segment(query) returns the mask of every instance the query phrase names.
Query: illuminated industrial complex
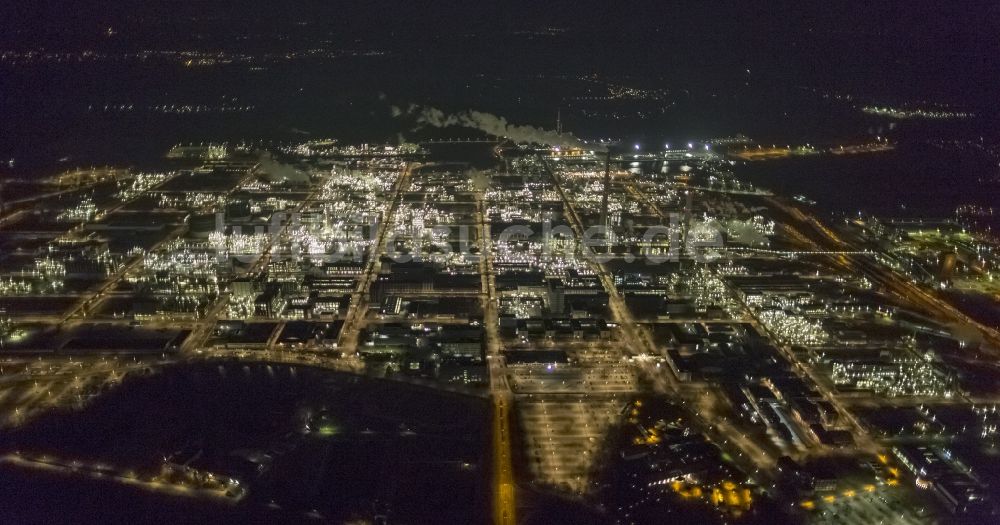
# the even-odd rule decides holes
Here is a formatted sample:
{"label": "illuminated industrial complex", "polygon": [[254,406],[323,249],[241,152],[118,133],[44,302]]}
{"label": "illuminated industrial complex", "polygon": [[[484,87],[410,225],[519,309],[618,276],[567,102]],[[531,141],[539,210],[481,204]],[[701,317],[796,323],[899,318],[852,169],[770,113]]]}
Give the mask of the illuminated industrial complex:
{"label": "illuminated industrial complex", "polygon": [[[336,141],[313,141],[266,150],[242,145],[177,146],[167,156],[173,168],[162,172],[76,172],[32,184],[33,194],[4,209],[3,312],[4,426],[24,426],[54,406],[81,409],[124,376],[185,361],[242,361],[305,365],[492,398],[493,521],[513,524],[526,507],[518,494],[527,487],[547,488],[580,498],[607,497],[608,511],[626,521],[654,512],[658,501],[676,500],[724,520],[756,515],[759,501],[790,502],[784,513],[811,521],[839,512],[873,512],[914,524],[936,516],[990,513],[993,505],[973,463],[946,443],[973,439],[995,444],[997,393],[966,381],[961,362],[971,352],[993,352],[997,332],[968,318],[936,293],[951,287],[991,287],[994,246],[959,223],[904,224],[863,217],[825,226],[797,203],[736,178],[723,145],[638,152],[615,146],[551,147],[494,140],[495,168],[479,169],[435,157],[433,144],[340,146]],[[254,484],[241,484],[234,472],[214,472],[229,482],[162,472],[138,475],[136,483],[217,490],[222,498],[241,498]],[[31,455],[10,455],[6,461],[41,466],[55,462]]]}
{"label": "illuminated industrial complex", "polygon": [[121,4],[8,0],[0,12],[0,523],[248,523],[581,525],[730,524],[918,525],[1000,523],[1000,118],[997,8],[916,0],[839,6],[686,3],[576,2],[339,3],[326,0],[148,1]]}

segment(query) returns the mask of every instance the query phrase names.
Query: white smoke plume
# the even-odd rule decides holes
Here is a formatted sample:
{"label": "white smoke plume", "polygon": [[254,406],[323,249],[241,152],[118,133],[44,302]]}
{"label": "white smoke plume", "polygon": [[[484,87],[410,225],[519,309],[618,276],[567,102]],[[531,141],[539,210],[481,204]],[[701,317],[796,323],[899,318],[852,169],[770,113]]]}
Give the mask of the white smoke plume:
{"label": "white smoke plume", "polygon": [[958,340],[973,348],[977,348],[981,346],[986,342],[982,333],[975,327],[960,323],[950,323],[946,325],[950,331],[954,339]]}
{"label": "white smoke plume", "polygon": [[764,246],[768,245],[768,238],[754,227],[749,221],[731,220],[726,225],[726,231],[731,241],[741,243],[750,246]]}
{"label": "white smoke plume", "polygon": [[308,174],[290,165],[279,162],[269,153],[262,153],[259,159],[258,173],[264,176],[270,183],[281,183],[285,182],[294,183],[308,183],[310,179]]}
{"label": "white smoke plume", "polygon": [[449,114],[437,108],[420,106],[412,104],[405,110],[395,106],[391,107],[391,112],[394,117],[405,115],[414,116],[419,127],[428,126],[440,128],[452,126],[458,126],[476,129],[493,136],[507,138],[518,143],[533,143],[554,146],[595,149],[595,145],[586,144],[571,134],[566,133],[560,134],[554,131],[527,125],[515,125],[508,122],[505,118],[488,113],[472,110],[454,114]]}

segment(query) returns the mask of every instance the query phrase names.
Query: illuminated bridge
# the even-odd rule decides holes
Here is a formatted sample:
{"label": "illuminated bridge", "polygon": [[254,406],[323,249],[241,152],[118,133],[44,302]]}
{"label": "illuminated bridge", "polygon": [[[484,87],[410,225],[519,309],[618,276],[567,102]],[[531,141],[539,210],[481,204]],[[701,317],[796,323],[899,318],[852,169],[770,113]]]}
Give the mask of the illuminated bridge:
{"label": "illuminated bridge", "polygon": [[875,252],[869,250],[857,251],[833,251],[811,250],[790,251],[784,250],[773,250],[745,247],[733,248],[733,251],[741,250],[764,254],[791,256],[810,255],[857,255],[874,256]]}

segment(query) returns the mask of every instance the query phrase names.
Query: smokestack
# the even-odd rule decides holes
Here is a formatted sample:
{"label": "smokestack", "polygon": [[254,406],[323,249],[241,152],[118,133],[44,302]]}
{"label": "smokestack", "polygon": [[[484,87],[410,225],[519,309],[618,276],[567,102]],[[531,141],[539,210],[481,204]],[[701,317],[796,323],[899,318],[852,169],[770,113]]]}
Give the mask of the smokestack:
{"label": "smokestack", "polygon": [[[597,145],[590,145],[568,134],[564,135],[555,131],[538,128],[528,125],[511,125],[505,118],[487,113],[472,110],[454,114],[448,114],[439,109],[412,104],[406,109],[392,107],[392,116],[414,116],[418,127],[429,126],[440,128],[455,126],[477,129],[489,135],[508,139],[515,143],[532,143],[566,147],[595,149]],[[561,111],[557,115],[558,125],[561,129]]]}
{"label": "smokestack", "polygon": [[682,230],[682,240],[681,238],[682,254],[687,248],[688,238],[690,226],[692,210],[692,195],[691,190],[687,189],[685,192],[684,219]]}
{"label": "smokestack", "polygon": [[938,278],[941,283],[950,283],[953,274],[958,261],[958,258],[956,253],[952,251],[942,253],[939,257],[940,265]]}

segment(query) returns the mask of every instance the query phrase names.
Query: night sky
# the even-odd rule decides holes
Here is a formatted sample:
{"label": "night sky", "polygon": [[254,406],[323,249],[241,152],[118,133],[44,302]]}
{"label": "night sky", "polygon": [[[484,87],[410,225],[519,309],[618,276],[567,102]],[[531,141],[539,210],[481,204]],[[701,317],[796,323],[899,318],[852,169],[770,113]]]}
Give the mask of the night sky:
{"label": "night sky", "polygon": [[447,41],[460,34],[475,33],[498,39],[497,46],[516,33],[550,27],[572,30],[581,39],[575,50],[606,68],[649,67],[676,60],[738,62],[805,79],[814,77],[833,82],[842,77],[861,77],[874,88],[906,89],[970,103],[984,102],[1000,77],[1000,4],[984,1],[953,3],[920,1],[856,2],[564,2],[409,2],[378,0],[365,2],[232,0],[222,1],[131,0],[111,2],[90,0],[72,2],[15,0],[0,7],[0,16],[6,47],[61,48],[88,45],[101,38],[101,31],[111,26],[134,39],[148,38],[154,42],[183,42],[191,36],[192,20],[217,22],[217,30],[234,29],[274,32],[289,37],[320,28],[339,38],[408,46]]}

